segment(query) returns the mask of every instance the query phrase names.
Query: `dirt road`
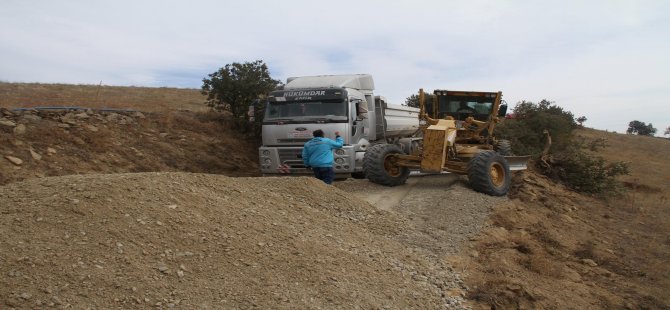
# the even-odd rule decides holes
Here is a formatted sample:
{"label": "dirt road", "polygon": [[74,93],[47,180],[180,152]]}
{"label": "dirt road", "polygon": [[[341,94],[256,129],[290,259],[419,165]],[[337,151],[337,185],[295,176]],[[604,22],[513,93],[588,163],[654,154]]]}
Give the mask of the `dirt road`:
{"label": "dirt road", "polygon": [[393,212],[405,218],[415,225],[419,233],[411,236],[407,236],[407,241],[416,247],[427,250],[435,255],[440,256],[457,254],[463,242],[476,235],[484,225],[492,206],[508,201],[507,197],[494,197],[478,193],[469,188],[466,177],[452,174],[442,175],[422,175],[410,177],[405,185],[394,187],[387,187],[375,184],[365,180],[357,180],[351,179],[341,182],[336,182],[335,186],[354,195],[360,199],[365,200],[379,209]]}

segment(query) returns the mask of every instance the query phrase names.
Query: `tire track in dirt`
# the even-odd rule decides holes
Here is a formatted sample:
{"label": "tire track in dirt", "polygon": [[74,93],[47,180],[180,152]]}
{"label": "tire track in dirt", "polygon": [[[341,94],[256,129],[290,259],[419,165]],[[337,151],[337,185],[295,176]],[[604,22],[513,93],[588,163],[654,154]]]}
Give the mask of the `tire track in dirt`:
{"label": "tire track in dirt", "polygon": [[376,191],[372,191],[362,192],[357,194],[358,198],[362,199],[382,210],[390,211],[402,201],[410,192],[420,179],[416,178],[409,178],[405,186],[393,187],[384,187]]}

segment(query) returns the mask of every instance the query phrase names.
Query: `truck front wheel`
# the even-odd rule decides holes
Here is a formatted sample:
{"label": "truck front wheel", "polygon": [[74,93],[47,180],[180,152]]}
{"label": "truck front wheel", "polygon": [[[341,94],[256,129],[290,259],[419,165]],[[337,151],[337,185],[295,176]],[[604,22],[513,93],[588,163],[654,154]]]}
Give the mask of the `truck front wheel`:
{"label": "truck front wheel", "polygon": [[401,185],[405,183],[410,173],[409,168],[397,165],[395,154],[401,155],[404,154],[398,145],[388,144],[377,144],[369,148],[364,155],[363,164],[363,168],[368,179],[372,182],[387,186],[394,186]]}
{"label": "truck front wheel", "polygon": [[503,196],[507,194],[511,181],[511,176],[508,163],[503,156],[493,151],[484,151],[477,154],[468,164],[468,177],[471,187],[476,191],[495,196]]}

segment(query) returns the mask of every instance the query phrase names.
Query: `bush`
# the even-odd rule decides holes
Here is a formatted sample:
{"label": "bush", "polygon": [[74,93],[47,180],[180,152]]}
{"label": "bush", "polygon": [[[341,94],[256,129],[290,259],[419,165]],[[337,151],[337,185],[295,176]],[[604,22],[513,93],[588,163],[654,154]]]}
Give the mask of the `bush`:
{"label": "bush", "polygon": [[617,188],[616,176],[628,174],[628,164],[622,162],[608,163],[601,157],[589,154],[586,150],[595,151],[608,145],[604,139],[598,139],[589,142],[577,140],[571,133],[578,127],[573,114],[547,100],[537,103],[522,101],[515,107],[512,115],[496,128],[496,137],[511,140],[515,154],[528,154],[539,159],[546,145],[546,139],[543,133],[545,129],[551,134],[552,142],[549,152],[551,156],[537,162],[547,164],[540,167],[542,172],[578,191],[590,193],[603,193],[613,191]]}
{"label": "bush", "polygon": [[201,93],[207,96],[206,104],[214,109],[218,111],[226,111],[231,113],[233,117],[233,123],[240,130],[245,131],[258,132],[254,128],[260,126],[263,117],[254,119],[251,123],[248,118],[249,105],[257,99],[265,97],[269,92],[282,85],[281,81],[272,79],[268,66],[261,59],[253,62],[237,63],[228,64],[204,78]]}
{"label": "bush", "polygon": [[652,124],[650,122],[648,125],[644,122],[640,122],[640,121],[635,120],[630,122],[627,131],[628,134],[635,134],[647,136],[653,136],[656,134],[657,130],[658,129],[654,128]]}
{"label": "bush", "polygon": [[548,130],[552,138],[551,152],[555,152],[563,150],[570,144],[571,135],[573,130],[577,127],[573,113],[566,111],[552,102],[547,100],[543,100],[536,104],[528,101],[523,101],[517,104],[510,117],[496,127],[495,134],[498,138],[510,140],[515,154],[522,154],[539,156],[542,152],[546,143],[545,136],[542,131]]}
{"label": "bush", "polygon": [[629,165],[624,162],[607,163],[602,157],[588,154],[584,150],[582,145],[576,144],[555,155],[552,161],[552,167],[550,175],[558,178],[571,188],[580,192],[595,193],[604,193],[618,190],[618,184],[615,178],[620,175],[625,175],[629,173]]}
{"label": "bush", "polygon": [[575,120],[578,122],[578,126],[581,128],[583,128],[583,124],[588,120],[585,116],[581,116]]}

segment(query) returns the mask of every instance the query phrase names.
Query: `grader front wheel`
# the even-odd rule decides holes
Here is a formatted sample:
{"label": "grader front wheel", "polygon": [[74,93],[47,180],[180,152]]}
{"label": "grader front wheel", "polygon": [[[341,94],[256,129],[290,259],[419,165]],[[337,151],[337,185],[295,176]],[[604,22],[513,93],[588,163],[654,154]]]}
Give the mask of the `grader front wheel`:
{"label": "grader front wheel", "polygon": [[364,155],[363,166],[366,176],[370,181],[379,184],[389,186],[397,186],[405,183],[409,175],[410,170],[406,167],[397,165],[394,155],[397,154],[403,154],[402,150],[397,146],[392,144],[377,144],[369,148]]}
{"label": "grader front wheel", "polygon": [[511,175],[508,164],[503,156],[493,151],[484,151],[477,154],[468,164],[468,177],[471,187],[475,190],[493,196],[502,196],[507,194],[511,180]]}

